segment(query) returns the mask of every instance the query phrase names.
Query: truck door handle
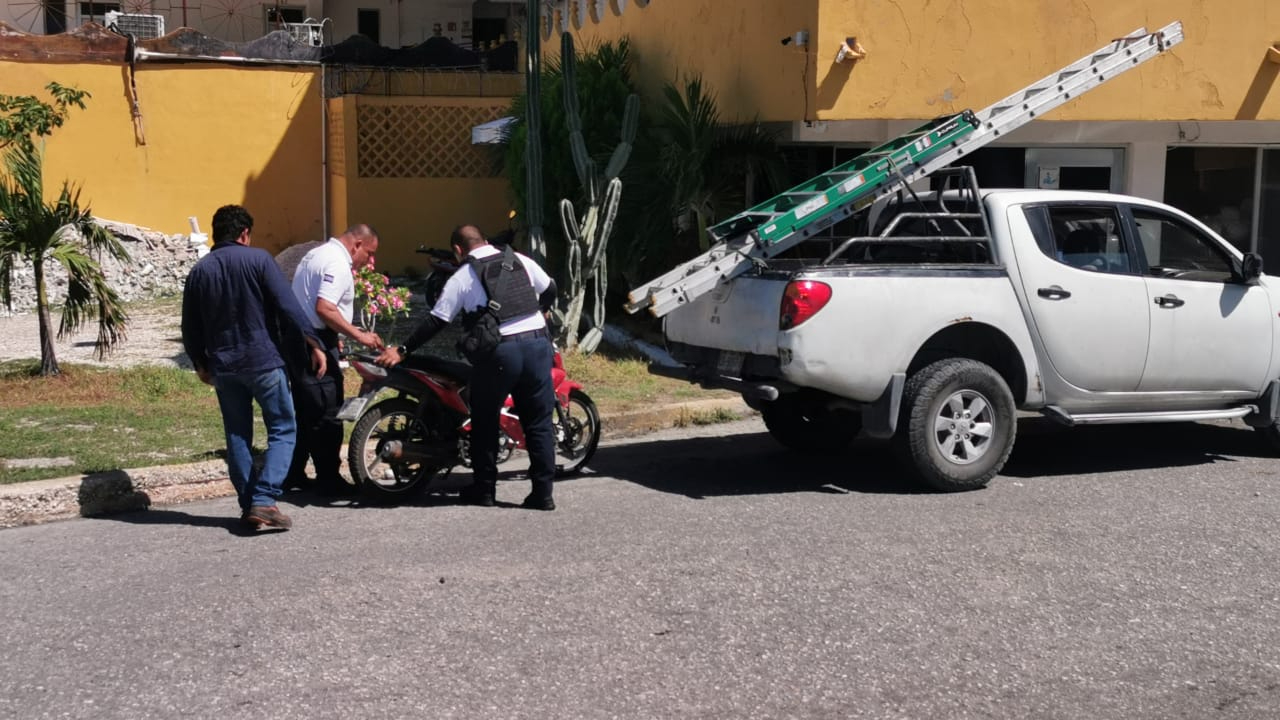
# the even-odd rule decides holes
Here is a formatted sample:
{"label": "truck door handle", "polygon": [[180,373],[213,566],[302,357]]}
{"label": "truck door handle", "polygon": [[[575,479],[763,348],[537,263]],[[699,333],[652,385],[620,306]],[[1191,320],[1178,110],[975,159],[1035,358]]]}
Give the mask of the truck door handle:
{"label": "truck door handle", "polygon": [[1053,300],[1065,299],[1071,297],[1071,293],[1057,285],[1038,289],[1037,293],[1040,297]]}
{"label": "truck door handle", "polygon": [[1165,308],[1174,308],[1179,307],[1185,304],[1185,301],[1170,293],[1163,296],[1154,298],[1154,303],[1158,306]]}

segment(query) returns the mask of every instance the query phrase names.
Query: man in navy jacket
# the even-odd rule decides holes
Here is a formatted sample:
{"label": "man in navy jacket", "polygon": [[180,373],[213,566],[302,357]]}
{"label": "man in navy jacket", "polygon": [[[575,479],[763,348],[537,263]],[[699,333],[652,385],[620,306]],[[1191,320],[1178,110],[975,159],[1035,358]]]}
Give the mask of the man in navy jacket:
{"label": "man in navy jacket", "polygon": [[[227,442],[227,463],[231,480],[238,493],[243,522],[250,526],[289,529],[292,520],[276,507],[292,457],[296,436],[296,419],[284,359],[289,344],[309,344],[312,363],[319,376],[326,372],[326,357],[321,344],[270,253],[250,247],[253,218],[242,206],[228,205],[217,209],[212,220],[214,245],[210,253],[196,263],[188,275],[183,298],[182,337],[185,350],[201,380],[216,388]],[[267,445],[261,468],[255,468],[251,456],[254,400],[260,406],[267,432]]]}

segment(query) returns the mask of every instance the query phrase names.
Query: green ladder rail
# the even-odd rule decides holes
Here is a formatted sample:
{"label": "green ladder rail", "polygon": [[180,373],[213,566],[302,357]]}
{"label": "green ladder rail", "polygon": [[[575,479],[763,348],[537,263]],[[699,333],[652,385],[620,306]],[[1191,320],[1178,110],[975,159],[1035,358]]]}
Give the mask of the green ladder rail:
{"label": "green ladder rail", "polygon": [[709,228],[714,245],[709,251],[630,291],[626,307],[632,313],[647,308],[658,318],[712,290],[716,285],[729,280],[821,232],[878,199],[906,187],[1110,79],[1166,51],[1184,39],[1181,24],[1176,21],[1153,33],[1142,27],[976,113],[968,110],[932,121]]}

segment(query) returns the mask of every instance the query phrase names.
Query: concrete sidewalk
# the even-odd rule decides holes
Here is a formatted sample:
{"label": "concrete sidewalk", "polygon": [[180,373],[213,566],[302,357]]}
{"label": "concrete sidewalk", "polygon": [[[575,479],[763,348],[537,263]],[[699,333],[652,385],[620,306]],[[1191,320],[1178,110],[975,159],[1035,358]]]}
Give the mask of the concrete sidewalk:
{"label": "concrete sidewalk", "polygon": [[[233,495],[234,491],[227,477],[225,462],[220,459],[197,463],[115,471],[39,481],[0,485],[0,528],[20,526],[76,517],[104,515]],[[693,401],[641,411],[602,417],[602,442],[636,436],[689,422],[697,418],[725,412],[741,417],[753,412],[738,398]]]}

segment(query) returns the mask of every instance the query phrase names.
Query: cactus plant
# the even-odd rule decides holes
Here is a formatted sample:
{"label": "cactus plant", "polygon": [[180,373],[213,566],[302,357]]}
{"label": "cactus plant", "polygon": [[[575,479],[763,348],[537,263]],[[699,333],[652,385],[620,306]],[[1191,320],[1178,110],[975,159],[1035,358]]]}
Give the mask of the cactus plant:
{"label": "cactus plant", "polygon": [[[576,64],[572,34],[564,33],[561,38],[564,103],[574,165],[587,204],[579,217],[572,200],[562,199],[560,203],[561,221],[567,247],[566,289],[567,305],[564,315],[562,344],[567,351],[594,352],[603,335],[605,300],[607,286],[607,246],[614,224],[623,185],[618,176],[629,160],[638,127],[639,97],[633,93],[626,99],[620,140],[602,174],[588,151],[583,133],[576,83]],[[589,329],[579,338],[578,332],[589,289],[592,295]]]}

